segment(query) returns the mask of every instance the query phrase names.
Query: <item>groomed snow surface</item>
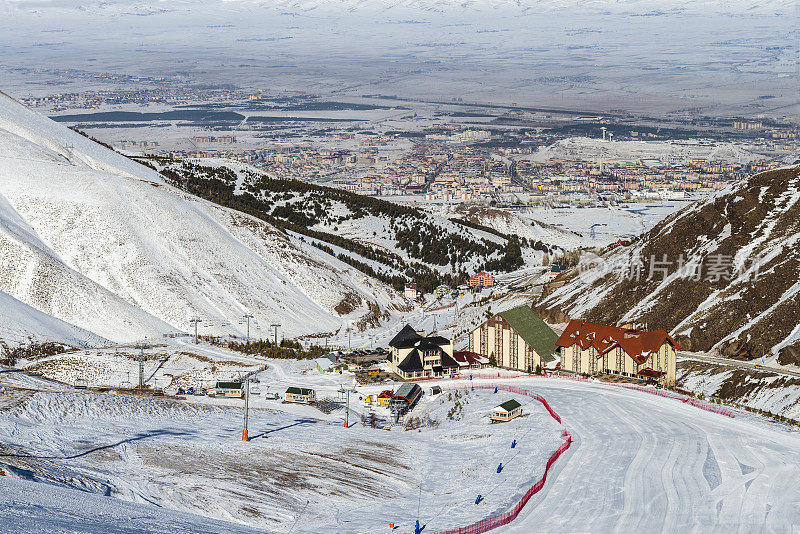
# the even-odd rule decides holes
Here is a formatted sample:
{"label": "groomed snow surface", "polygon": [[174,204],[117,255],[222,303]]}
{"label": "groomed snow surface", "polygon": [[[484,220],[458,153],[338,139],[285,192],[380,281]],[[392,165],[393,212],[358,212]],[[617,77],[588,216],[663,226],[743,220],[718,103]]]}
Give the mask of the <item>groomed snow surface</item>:
{"label": "groomed snow surface", "polygon": [[[373,429],[359,424],[343,429],[341,409],[328,416],[312,408],[255,399],[250,421],[251,442],[241,442],[241,400],[204,399],[202,404],[73,392],[24,392],[8,389],[0,395],[0,439],[3,443],[0,463],[11,477],[0,477],[0,521],[22,532],[59,531],[247,531],[247,527],[274,532],[389,532],[389,522],[400,526],[394,532],[411,532],[417,516],[430,532],[467,524],[505,510],[542,474],[545,460],[559,444],[562,427],[573,435],[573,445],[555,464],[544,488],[504,532],[609,531],[727,532],[788,531],[800,522],[799,491],[795,483],[800,472],[800,441],[797,434],[750,415],[729,419],[672,400],[601,384],[526,378],[505,381],[537,391],[561,415],[564,426],[558,425],[536,400],[520,398],[527,416],[508,424],[489,425],[486,417],[490,408],[514,395],[483,390],[467,393],[462,419],[448,420],[446,414],[455,403],[447,397],[427,395],[412,414],[439,418],[439,428],[410,431]],[[309,362],[278,362],[262,374],[261,386],[280,391],[288,383],[314,386],[320,398],[330,396],[348,375],[320,375]],[[357,422],[364,405],[351,398]],[[487,498],[481,505],[473,504],[478,492]],[[495,472],[500,460],[506,465],[501,475]]]}

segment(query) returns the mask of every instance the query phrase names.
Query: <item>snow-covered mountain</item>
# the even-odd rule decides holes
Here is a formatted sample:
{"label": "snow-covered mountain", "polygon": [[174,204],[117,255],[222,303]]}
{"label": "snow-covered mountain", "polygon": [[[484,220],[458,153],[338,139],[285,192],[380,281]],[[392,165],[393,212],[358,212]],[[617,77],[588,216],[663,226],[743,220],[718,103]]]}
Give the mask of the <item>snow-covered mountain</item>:
{"label": "snow-covered mountain", "polygon": [[337,330],[349,320],[386,313],[405,304],[388,288],[319,250],[281,233],[265,222],[197,198],[168,186],[155,171],[101,146],[0,94],[0,290],[45,314],[113,341],[133,340],[189,328],[189,318],[201,317],[201,334],[244,333],[238,322],[246,312],[256,316],[250,330],[256,335],[266,335],[271,323],[280,323],[284,335]]}
{"label": "snow-covered mountain", "polygon": [[131,14],[155,14],[204,6],[210,8],[215,6],[230,9],[276,8],[282,10],[290,10],[302,14],[318,11],[356,12],[373,11],[400,12],[404,11],[435,12],[455,11],[459,12],[526,11],[543,12],[566,10],[577,10],[589,12],[651,12],[655,13],[664,12],[773,12],[792,8],[793,4],[787,0],[769,0],[757,2],[753,0],[709,0],[694,2],[683,0],[592,0],[471,0],[384,0],[376,1],[354,0],[232,0],[212,2],[188,1],[166,1],[149,3],[138,0],[97,1],[54,0],[44,3],[27,0],[11,0],[9,4],[19,9],[56,8],[83,10],[99,9],[106,12],[118,9]]}
{"label": "snow-covered mountain", "polygon": [[665,327],[685,349],[699,351],[718,350],[729,356],[745,359],[763,358],[765,362],[800,366],[800,253],[797,246],[800,239],[800,166],[760,173],[667,218],[627,247],[616,248],[593,259],[585,258],[578,268],[561,277],[566,283],[544,298],[539,307],[554,320],[561,321],[566,316],[607,323],[646,323],[651,328]]}

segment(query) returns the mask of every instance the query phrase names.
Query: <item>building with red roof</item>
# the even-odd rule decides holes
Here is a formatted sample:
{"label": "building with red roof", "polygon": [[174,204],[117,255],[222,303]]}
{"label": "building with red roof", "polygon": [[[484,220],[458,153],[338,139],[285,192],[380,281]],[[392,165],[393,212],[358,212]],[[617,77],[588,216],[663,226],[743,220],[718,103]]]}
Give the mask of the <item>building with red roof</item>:
{"label": "building with red roof", "polygon": [[561,354],[561,369],[587,375],[610,374],[647,379],[653,379],[666,386],[674,386],[676,371],[676,352],[680,347],[664,329],[645,331],[586,322],[573,319],[556,342]]}
{"label": "building with red roof", "polygon": [[469,285],[474,288],[493,287],[496,282],[494,277],[490,274],[486,272],[482,271],[471,276],[469,280]]}

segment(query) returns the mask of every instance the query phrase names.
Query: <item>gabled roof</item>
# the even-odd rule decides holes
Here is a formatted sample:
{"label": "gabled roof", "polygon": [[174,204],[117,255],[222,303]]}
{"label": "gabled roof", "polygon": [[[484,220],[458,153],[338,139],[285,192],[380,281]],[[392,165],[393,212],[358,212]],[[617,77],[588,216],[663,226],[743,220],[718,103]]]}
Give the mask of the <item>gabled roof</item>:
{"label": "gabled roof", "polygon": [[395,394],[390,390],[383,390],[378,396],[379,400],[381,398],[390,398]]}
{"label": "gabled roof", "polygon": [[543,361],[550,362],[555,360],[553,353],[557,350],[556,343],[558,336],[530,307],[524,305],[497,314],[502,316],[536,352]]}
{"label": "gabled roof", "polygon": [[678,345],[665,330],[661,329],[646,332],[576,320],[572,320],[556,342],[559,347],[569,347],[577,343],[582,351],[594,346],[599,356],[619,346],[635,361],[640,364],[647,360],[650,354],[657,351],[665,342],[670,344],[675,350],[679,349]]}
{"label": "gabled roof", "polygon": [[311,389],[307,388],[293,387],[289,387],[286,391],[287,394],[311,395],[314,391]]}
{"label": "gabled roof", "polygon": [[423,338],[409,325],[405,325],[389,343],[389,346],[399,348],[407,348],[413,346],[415,342]]}
{"label": "gabled roof", "polygon": [[453,358],[461,367],[469,366],[475,363],[484,364],[488,364],[489,360],[485,357],[480,354],[474,352],[468,351],[460,351],[455,353],[454,351]]}
{"label": "gabled roof", "polygon": [[398,363],[397,367],[401,370],[405,372],[419,371],[423,370],[422,360],[419,352],[415,347],[402,361]]}
{"label": "gabled roof", "polygon": [[506,412],[510,412],[515,409],[521,407],[521,405],[517,400],[512,399],[503,403],[496,407],[496,409],[499,408],[505,410]]}
{"label": "gabled roof", "polygon": [[411,383],[407,382],[407,383],[402,384],[392,398],[398,398],[396,397],[404,398],[410,402],[413,398],[413,397],[417,395],[417,391],[421,389],[419,385],[415,383]]}

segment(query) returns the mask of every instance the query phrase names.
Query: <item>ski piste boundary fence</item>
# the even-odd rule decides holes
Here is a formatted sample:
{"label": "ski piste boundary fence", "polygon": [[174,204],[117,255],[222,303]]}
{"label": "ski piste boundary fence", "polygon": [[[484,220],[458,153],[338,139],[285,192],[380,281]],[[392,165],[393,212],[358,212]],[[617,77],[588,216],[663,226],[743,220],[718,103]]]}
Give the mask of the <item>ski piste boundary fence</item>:
{"label": "ski piste boundary fence", "polygon": [[[572,437],[565,429],[562,433],[563,442],[549,458],[546,464],[545,470],[541,478],[534,483],[518,501],[507,511],[469,525],[438,532],[435,534],[481,534],[508,524],[516,519],[530,499],[541,490],[546,482],[549,470],[558,459],[572,445]],[[463,387],[448,386],[442,388],[449,390],[474,389],[494,389],[523,395],[533,398],[541,403],[552,417],[561,424],[561,418],[549,405],[543,397],[532,391],[523,388],[501,384],[471,384]]]}
{"label": "ski piste boundary fence", "polygon": [[[650,387],[646,387],[633,384],[615,383],[599,381],[602,384],[618,387],[676,400],[689,404],[702,410],[721,415],[731,418],[735,418],[734,412],[727,408],[665,390]],[[547,378],[552,379],[567,380],[592,383],[590,382],[596,382],[587,378],[561,375],[557,376],[552,375]]]}

